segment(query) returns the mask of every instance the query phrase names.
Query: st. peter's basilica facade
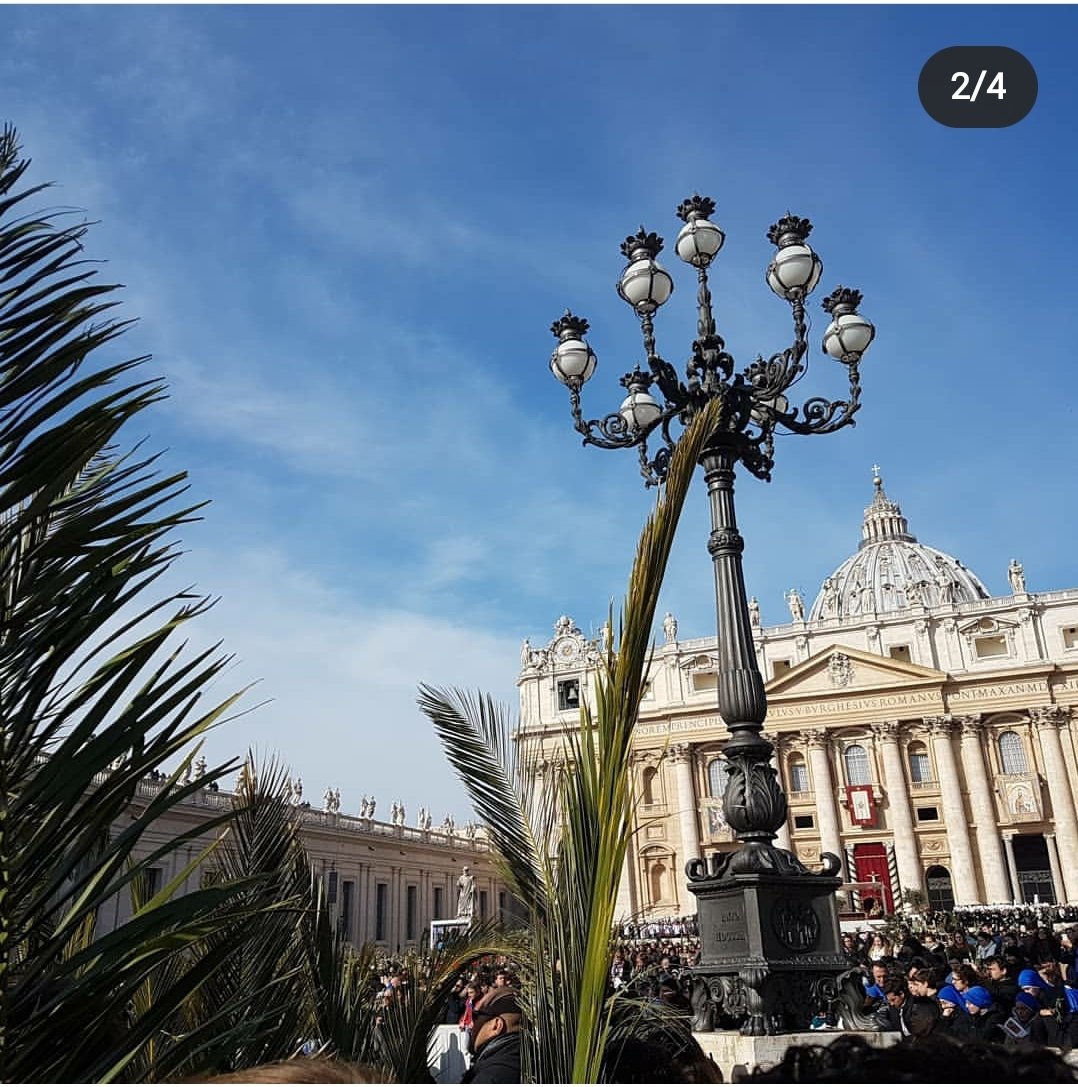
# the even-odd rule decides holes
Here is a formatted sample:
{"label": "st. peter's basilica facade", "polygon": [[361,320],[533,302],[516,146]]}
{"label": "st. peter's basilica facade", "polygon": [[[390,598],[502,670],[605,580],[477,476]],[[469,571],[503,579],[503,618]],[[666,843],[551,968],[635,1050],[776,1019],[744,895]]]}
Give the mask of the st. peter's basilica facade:
{"label": "st. peter's basilica facade", "polygon": [[[877,474],[873,500],[865,511],[860,548],[827,578],[808,612],[798,593],[788,594],[792,622],[760,627],[758,604],[750,603],[759,665],[767,685],[769,735],[791,811],[777,842],[811,865],[826,851],[843,857],[852,907],[878,906],[889,913],[905,891],[920,891],[932,905],[1026,902],[1078,902],[1078,760],[1078,589],[1029,593],[1021,565],[1011,560],[1008,595],[992,596],[978,577],[954,558],[917,541]],[[685,861],[736,845],[722,814],[724,724],[715,710],[718,662],[715,636],[680,640],[675,617],[667,615],[636,730],[633,769],[639,806],[619,903],[620,916],[693,913],[696,899],[685,889]],[[600,643],[588,641],[570,619],[562,616],[548,645],[521,650],[521,742],[525,762],[539,770],[559,753],[562,737],[577,726],[580,698],[590,699]]]}

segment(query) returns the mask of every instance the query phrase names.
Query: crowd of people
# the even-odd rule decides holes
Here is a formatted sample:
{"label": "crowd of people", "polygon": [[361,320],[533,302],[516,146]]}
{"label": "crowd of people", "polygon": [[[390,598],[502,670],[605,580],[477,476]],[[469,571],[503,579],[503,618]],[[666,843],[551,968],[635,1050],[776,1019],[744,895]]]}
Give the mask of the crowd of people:
{"label": "crowd of people", "polygon": [[[864,1010],[880,1028],[915,1037],[933,1035],[1011,1045],[1037,1044],[1068,1051],[1078,1044],[1078,926],[1057,932],[1048,924],[995,927],[987,922],[972,930],[957,928],[949,932],[900,930],[894,941],[880,931],[843,935],[842,951],[850,965],[863,971]],[[844,1026],[831,1008],[820,1008],[812,1024],[817,1030]]]}

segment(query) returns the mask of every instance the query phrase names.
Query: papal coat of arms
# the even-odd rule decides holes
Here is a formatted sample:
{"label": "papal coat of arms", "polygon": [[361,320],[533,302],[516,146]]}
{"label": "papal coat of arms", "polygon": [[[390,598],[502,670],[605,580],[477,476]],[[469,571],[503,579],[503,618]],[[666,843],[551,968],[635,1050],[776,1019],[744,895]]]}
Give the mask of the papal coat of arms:
{"label": "papal coat of arms", "polygon": [[840,687],[846,686],[852,681],[854,672],[853,665],[850,659],[846,654],[839,652],[831,653],[828,664],[829,677],[833,686]]}

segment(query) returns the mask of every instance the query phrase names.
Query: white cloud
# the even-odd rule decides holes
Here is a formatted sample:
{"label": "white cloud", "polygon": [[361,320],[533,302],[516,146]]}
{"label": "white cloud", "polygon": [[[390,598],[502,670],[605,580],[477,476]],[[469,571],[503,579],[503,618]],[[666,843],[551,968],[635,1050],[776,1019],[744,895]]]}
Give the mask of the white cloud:
{"label": "white cloud", "polygon": [[246,704],[272,699],[270,703],[216,730],[206,747],[212,757],[225,757],[253,747],[262,752],[275,751],[302,776],[308,797],[319,797],[326,786],[340,787],[345,810],[354,811],[362,794],[374,793],[384,805],[400,797],[411,812],[423,804],[437,812],[452,811],[462,818],[468,809],[464,793],[445,760],[430,721],[414,705],[419,682],[482,689],[515,706],[514,680],[520,642],[461,624],[399,609],[358,606],[311,571],[296,570],[285,556],[267,547],[223,555],[204,548],[183,560],[175,573],[186,579],[196,576],[202,589],[222,596],[220,602],[187,633],[202,645],[220,638],[240,659],[215,685],[214,698],[259,679]]}

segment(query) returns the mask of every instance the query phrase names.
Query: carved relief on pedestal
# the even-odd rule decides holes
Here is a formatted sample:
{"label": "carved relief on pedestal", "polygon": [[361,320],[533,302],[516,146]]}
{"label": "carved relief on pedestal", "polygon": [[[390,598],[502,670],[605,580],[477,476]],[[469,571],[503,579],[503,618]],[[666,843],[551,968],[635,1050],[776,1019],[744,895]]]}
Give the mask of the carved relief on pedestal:
{"label": "carved relief on pedestal", "polygon": [[945,839],[935,838],[927,838],[922,840],[921,846],[924,853],[934,855],[943,854],[946,849],[946,843]]}

